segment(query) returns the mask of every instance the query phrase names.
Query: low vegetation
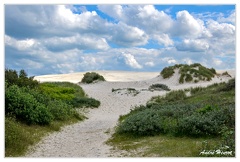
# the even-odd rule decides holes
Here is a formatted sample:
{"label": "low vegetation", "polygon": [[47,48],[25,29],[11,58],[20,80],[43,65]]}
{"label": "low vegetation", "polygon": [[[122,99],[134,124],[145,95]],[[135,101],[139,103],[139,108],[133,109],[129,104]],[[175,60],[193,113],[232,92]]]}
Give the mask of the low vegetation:
{"label": "low vegetation", "polygon": [[[21,156],[27,149],[32,144],[39,141],[42,136],[47,132],[55,130],[59,130],[62,125],[84,120],[86,117],[78,112],[75,108],[90,107],[99,107],[100,102],[92,98],[88,98],[83,90],[80,86],[68,82],[44,83],[40,83],[34,80],[33,77],[27,77],[26,71],[21,70],[19,74],[14,70],[6,69],[5,72],[5,156]],[[35,141],[35,136],[31,136],[36,133],[37,137]],[[34,132],[35,128],[37,132]]]}
{"label": "low vegetation", "polygon": [[88,83],[86,84],[92,83],[98,81],[105,81],[105,78],[101,75],[95,72],[88,72],[84,74],[84,76],[81,81],[83,83]]}
{"label": "low vegetation", "polygon": [[194,81],[196,83],[200,81],[210,81],[216,74],[216,70],[213,68],[207,68],[198,63],[195,63],[190,65],[182,64],[177,64],[173,66],[165,67],[160,73],[163,78],[170,78],[174,74],[176,69],[179,69],[179,73],[180,75],[179,79],[179,83],[190,82]]}
{"label": "low vegetation", "polygon": [[163,84],[152,84],[149,88],[150,91],[159,90],[160,91],[165,90],[166,91],[170,91],[170,89],[167,85]]}
{"label": "low vegetation", "polygon": [[112,92],[114,93],[123,95],[123,94],[135,96],[139,94],[140,92],[141,91],[134,89],[136,88],[118,88],[116,89],[112,88]]}
{"label": "low vegetation", "polygon": [[[160,143],[162,143],[160,139],[179,138],[190,139],[188,140],[198,141],[198,145],[190,147],[190,148],[196,151],[189,153],[188,156],[235,156],[235,80],[234,78],[227,83],[214,84],[205,88],[199,88],[199,87],[186,90],[172,91],[163,96],[153,97],[145,106],[143,105],[137,107],[128,114],[120,117],[118,127],[116,128],[116,132],[108,142],[116,147],[121,148],[128,146],[129,139],[130,137],[142,144],[137,145],[130,149],[146,148],[150,150],[157,146],[148,144],[152,142],[143,142],[147,139],[154,139]],[[214,155],[199,154],[204,151],[218,150],[232,152],[231,154],[212,154]],[[165,149],[170,150],[175,149],[170,147],[162,148],[165,145],[158,145],[159,150]],[[177,156],[185,156],[185,152],[189,152],[189,148],[185,148],[186,150],[181,150],[182,154],[178,154]],[[162,156],[162,152],[156,152],[156,156]],[[186,91],[190,91],[191,96],[186,96]],[[122,139],[121,143],[117,142]],[[220,142],[213,142],[218,140]],[[144,151],[144,153],[149,151]],[[172,156],[171,154],[167,156]]]}

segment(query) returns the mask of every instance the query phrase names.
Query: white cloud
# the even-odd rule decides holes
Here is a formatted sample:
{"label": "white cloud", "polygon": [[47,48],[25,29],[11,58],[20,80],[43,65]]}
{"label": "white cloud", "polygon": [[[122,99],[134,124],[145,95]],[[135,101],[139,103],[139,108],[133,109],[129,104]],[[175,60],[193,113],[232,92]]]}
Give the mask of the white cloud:
{"label": "white cloud", "polygon": [[153,67],[155,65],[154,62],[150,61],[151,62],[146,62],[145,65],[148,66]]}
{"label": "white cloud", "polygon": [[197,40],[185,39],[186,40],[182,40],[184,41],[176,45],[177,50],[182,51],[200,52],[202,52],[208,50],[209,46],[209,45],[205,40],[195,39]]}
{"label": "white cloud", "polygon": [[129,54],[123,54],[123,55],[125,58],[125,63],[131,67],[135,69],[141,69],[142,67],[136,60],[133,55]]}
{"label": "white cloud", "polygon": [[181,60],[183,61],[182,62],[189,65],[194,63],[193,62],[190,58],[185,58]]}
{"label": "white cloud", "polygon": [[171,33],[175,35],[180,36],[187,38],[196,38],[200,36],[204,28],[203,26],[203,22],[200,21],[202,20],[196,20],[188,11],[184,10],[183,11],[179,11],[176,16],[176,21],[172,27],[173,27]]}
{"label": "white cloud", "polygon": [[114,30],[113,30],[109,32],[113,34],[112,37],[111,36],[110,40],[119,45],[126,46],[136,46],[145,45],[148,41],[148,37],[143,30],[140,29],[136,27],[129,26],[121,22],[116,25],[115,26]]}
{"label": "white cloud", "polygon": [[166,62],[169,64],[176,64],[178,62],[176,60],[171,57],[165,57],[162,59],[165,63]]}
{"label": "white cloud", "polygon": [[160,35],[155,35],[154,34],[153,39],[157,40],[160,45],[163,44],[165,46],[170,46],[174,45],[174,43],[172,39],[171,40],[168,34],[158,34]]}
{"label": "white cloud", "polygon": [[218,17],[217,21],[223,23],[232,23],[234,26],[236,23],[236,13],[234,10],[229,16],[225,17],[224,16]]}
{"label": "white cloud", "polygon": [[32,48],[35,44],[36,46],[36,41],[33,39],[29,39],[17,40],[7,35],[5,35],[5,44],[7,45],[15,48],[22,51],[24,50],[28,50]]}
{"label": "white cloud", "polygon": [[100,38],[87,36],[83,35],[81,36],[77,34],[78,35],[76,35],[69,37],[53,37],[48,39],[42,40],[42,44],[52,51],[60,51],[72,49],[77,48],[80,50],[95,49],[102,50],[106,50],[110,47],[109,46],[105,38]]}
{"label": "white cloud", "polygon": [[216,38],[231,37],[232,39],[236,38],[234,37],[235,35],[235,26],[231,24],[225,23],[220,23],[216,21],[212,20],[209,20],[207,23],[207,29],[211,32],[212,36]]}
{"label": "white cloud", "polygon": [[105,13],[114,18],[121,19],[121,18],[123,15],[123,7],[120,5],[98,5],[98,9]]}
{"label": "white cloud", "polygon": [[[227,14],[210,12],[206,14],[194,14],[187,11],[171,12],[158,10],[154,5],[100,5],[96,11],[88,11],[88,6],[56,5],[6,5],[5,10],[5,65],[19,68],[26,67],[36,73],[52,73],[94,70],[98,69],[113,70],[139,70],[144,71],[161,70],[162,67],[177,63],[206,62],[206,65],[213,65],[217,67],[234,67],[234,60],[236,52],[236,42],[235,37],[236,31],[235,22],[236,16],[235,11],[227,12]],[[225,63],[222,58],[228,58],[229,62]],[[99,10],[108,15],[100,14]],[[37,66],[31,66],[38,62]],[[175,9],[170,7],[171,10]]]}

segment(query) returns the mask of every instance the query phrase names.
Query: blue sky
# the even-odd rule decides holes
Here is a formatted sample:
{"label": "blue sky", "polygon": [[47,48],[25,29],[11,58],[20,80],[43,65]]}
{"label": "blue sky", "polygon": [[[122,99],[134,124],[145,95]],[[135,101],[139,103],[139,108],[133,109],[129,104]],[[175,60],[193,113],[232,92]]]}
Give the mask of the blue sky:
{"label": "blue sky", "polygon": [[99,70],[116,70],[139,71],[161,71],[164,67],[182,63],[189,64],[197,62],[209,67],[213,67],[217,69],[234,69],[236,62],[236,16],[235,5],[124,5],[105,5],[100,5],[5,5],[5,67],[18,70],[24,69],[31,75],[55,74]]}

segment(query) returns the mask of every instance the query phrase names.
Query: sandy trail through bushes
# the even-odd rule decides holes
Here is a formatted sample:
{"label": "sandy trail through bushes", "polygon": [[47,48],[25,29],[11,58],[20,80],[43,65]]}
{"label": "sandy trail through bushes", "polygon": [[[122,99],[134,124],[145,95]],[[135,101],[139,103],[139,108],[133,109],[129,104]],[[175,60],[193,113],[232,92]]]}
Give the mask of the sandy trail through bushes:
{"label": "sandy trail through bushes", "polygon": [[[109,157],[109,156],[113,157],[120,156],[121,152],[112,152],[110,147],[104,143],[111,137],[120,115],[127,114],[134,106],[144,104],[153,96],[163,95],[167,92],[163,91],[156,91],[152,92],[146,90],[151,84],[160,83],[168,85],[171,90],[178,89],[183,89],[191,87],[204,86],[210,85],[210,84],[229,80],[231,78],[223,76],[221,77],[215,77],[211,82],[200,82],[196,84],[191,83],[183,84],[178,84],[178,77],[176,72],[173,77],[169,79],[164,79],[160,76],[153,78],[155,73],[150,74],[147,76],[154,79],[139,81],[134,81],[134,79],[145,79],[147,78],[133,76],[124,76],[121,72],[121,77],[125,78],[124,82],[100,82],[93,84],[79,84],[89,96],[101,101],[100,107],[96,109],[91,109],[87,114],[88,120],[64,127],[59,132],[55,132],[45,137],[36,145],[32,147],[26,155],[26,157]],[[136,95],[132,94],[125,90],[112,92],[112,88],[116,89],[121,88],[133,88],[141,92]],[[36,77],[41,81],[63,81],[54,75],[54,77],[56,78],[44,76],[45,77]],[[105,72],[105,75],[100,73],[102,75],[108,80],[108,76],[112,77],[112,81],[115,81],[119,79],[116,71],[113,75]],[[76,82],[77,77],[72,75],[71,77],[65,77],[64,81]],[[234,77],[235,71],[229,73]],[[114,80],[114,75],[116,76]]]}

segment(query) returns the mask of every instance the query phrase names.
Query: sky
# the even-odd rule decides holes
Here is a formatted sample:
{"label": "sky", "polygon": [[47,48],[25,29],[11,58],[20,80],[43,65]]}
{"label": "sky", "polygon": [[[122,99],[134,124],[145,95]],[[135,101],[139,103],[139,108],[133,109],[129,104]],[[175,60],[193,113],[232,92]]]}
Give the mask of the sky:
{"label": "sky", "polygon": [[200,63],[205,66],[221,70],[228,69],[235,69],[236,61],[236,11],[235,5],[151,5],[144,4],[138,5],[109,5],[105,4],[95,5],[74,5],[5,5],[5,32],[4,36],[5,54],[5,68],[14,69],[18,71],[22,69],[26,70],[29,75],[36,75],[55,74],[103,70],[146,71],[161,71],[164,67],[176,64],[185,64]]}

